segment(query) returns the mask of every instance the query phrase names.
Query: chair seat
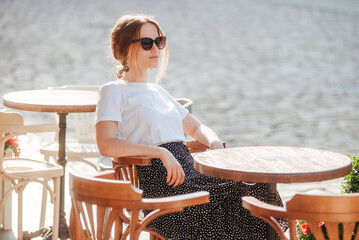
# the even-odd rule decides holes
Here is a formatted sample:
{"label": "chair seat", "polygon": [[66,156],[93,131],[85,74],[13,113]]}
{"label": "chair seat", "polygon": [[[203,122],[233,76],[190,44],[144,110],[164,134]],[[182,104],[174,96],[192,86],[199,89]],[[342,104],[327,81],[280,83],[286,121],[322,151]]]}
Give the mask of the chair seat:
{"label": "chair seat", "polygon": [[[66,156],[69,158],[75,158],[96,157],[100,157],[100,154],[96,143],[88,143],[70,142],[66,142]],[[58,143],[54,142],[49,144],[45,145],[40,149],[40,153],[46,155],[50,155],[56,158],[58,155],[58,151],[59,147]]]}
{"label": "chair seat", "polygon": [[43,178],[52,177],[58,177],[63,175],[63,170],[61,166],[41,161],[34,160],[21,158],[17,158],[15,159],[4,159],[3,165],[3,169],[9,174],[15,177],[27,177],[31,178],[36,177],[45,177]]}

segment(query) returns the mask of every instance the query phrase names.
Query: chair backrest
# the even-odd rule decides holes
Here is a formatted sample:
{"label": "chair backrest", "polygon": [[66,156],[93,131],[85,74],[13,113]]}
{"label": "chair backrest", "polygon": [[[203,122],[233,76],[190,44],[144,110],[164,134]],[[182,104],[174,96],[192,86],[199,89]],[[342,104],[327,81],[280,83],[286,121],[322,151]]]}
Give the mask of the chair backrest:
{"label": "chair backrest", "polygon": [[[69,176],[70,188],[70,192],[74,213],[75,223],[80,223],[81,227],[77,226],[76,229],[82,229],[81,234],[83,239],[109,239],[113,226],[120,219],[118,219],[124,208],[135,208],[141,205],[140,203],[142,199],[142,191],[133,187],[129,181],[122,181],[114,180],[114,171],[108,171],[108,174],[101,174],[101,178],[79,176],[79,175],[70,170]],[[78,235],[80,233],[71,233],[74,235]]]}
{"label": "chair backrest", "polygon": [[6,109],[2,109],[1,111],[0,109],[0,125],[16,125],[23,126],[24,124],[23,116],[20,113],[11,111]]}
{"label": "chair backrest", "polygon": [[181,104],[184,108],[188,109],[189,113],[193,113],[192,112],[193,101],[191,99],[185,98],[176,98],[176,101]]}
{"label": "chair backrest", "polygon": [[[322,228],[319,223],[323,222],[328,234],[329,239],[339,239],[339,229],[338,224],[340,223],[343,233],[343,240],[347,240],[352,239],[352,236],[356,222],[359,222],[359,194],[345,194],[337,196],[307,195],[309,194],[296,194],[286,205],[286,210],[288,218],[293,225],[294,221],[297,219],[305,220],[307,222],[310,229],[317,240],[324,239]],[[357,230],[356,239],[359,239],[359,234]],[[294,232],[295,228],[290,230]]]}
{"label": "chair backrest", "polygon": [[11,111],[3,108],[0,112],[0,170],[4,170],[3,169],[4,149],[6,141],[13,137],[20,135],[24,135],[28,133],[41,132],[54,132],[58,131],[58,125],[24,125],[24,121],[23,117],[20,113]]}
{"label": "chair backrest", "polygon": [[16,130],[18,126],[23,126],[24,124],[23,116],[20,113],[16,112],[12,112],[5,109],[1,109],[3,110],[0,110],[0,169],[2,170],[3,161],[4,153],[4,149],[6,141],[10,139],[11,137],[16,136],[13,134],[9,134]]}
{"label": "chair backrest", "polygon": [[[201,191],[177,196],[158,198],[142,198],[142,190],[136,188],[128,181],[114,180],[115,176],[115,172],[111,170],[100,172],[91,177],[82,177],[70,170],[70,193],[72,201],[72,209],[70,217],[70,235],[71,239],[109,239],[113,225],[115,226],[114,233],[114,239],[127,239],[128,234],[132,240],[137,240],[142,231],[146,231],[163,239],[160,235],[152,230],[148,225],[153,220],[165,214],[183,211],[184,208],[209,202],[209,193]],[[144,218],[141,215],[141,210],[154,210]],[[123,223],[128,224],[123,230]]]}

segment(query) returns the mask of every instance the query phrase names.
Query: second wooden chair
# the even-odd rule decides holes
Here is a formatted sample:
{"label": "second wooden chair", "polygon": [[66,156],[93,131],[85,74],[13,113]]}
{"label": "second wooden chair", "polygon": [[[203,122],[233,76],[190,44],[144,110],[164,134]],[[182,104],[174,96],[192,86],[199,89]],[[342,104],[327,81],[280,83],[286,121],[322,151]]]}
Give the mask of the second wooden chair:
{"label": "second wooden chair", "polygon": [[[152,220],[164,214],[181,211],[186,207],[209,202],[209,192],[198,192],[177,196],[162,198],[142,198],[142,190],[136,188],[128,181],[115,180],[115,173],[112,169],[90,177],[82,177],[73,172],[70,172],[70,193],[72,201],[72,208],[70,222],[70,231],[71,239],[77,240],[84,239],[93,239],[106,240],[110,238],[113,227],[115,224],[114,239],[126,240],[129,234],[131,240],[137,240],[142,231],[148,231],[147,226]],[[130,216],[128,226],[123,230],[123,220],[125,210]],[[143,219],[139,216],[141,210],[154,210]]]}
{"label": "second wooden chair", "polygon": [[[296,220],[298,219],[306,221],[316,240],[322,240],[327,239],[324,236],[321,224],[324,223],[328,236],[330,240],[338,239],[349,240],[353,239],[358,240],[359,238],[358,228],[359,216],[359,194],[347,194],[336,196],[327,196],[303,194],[296,194],[291,200],[286,203],[286,208],[271,205],[249,196],[243,197],[243,207],[249,210],[251,214],[261,218],[269,223],[276,231],[282,240],[287,240],[283,230],[275,219],[276,218],[284,218],[289,220],[290,239],[297,239],[296,228]],[[339,238],[340,232],[338,223],[342,226],[342,238]],[[355,229],[356,233],[355,238],[351,238]]]}

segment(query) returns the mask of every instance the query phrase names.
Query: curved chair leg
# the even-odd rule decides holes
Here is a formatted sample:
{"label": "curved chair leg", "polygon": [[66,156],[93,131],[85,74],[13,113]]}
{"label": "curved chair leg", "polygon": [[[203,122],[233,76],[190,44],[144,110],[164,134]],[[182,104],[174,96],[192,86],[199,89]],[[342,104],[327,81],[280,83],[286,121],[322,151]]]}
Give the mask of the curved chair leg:
{"label": "curved chair leg", "polygon": [[[6,230],[11,230],[12,228],[12,208],[10,207],[12,202],[12,195],[10,194],[6,199],[2,207],[2,209],[0,208],[1,213],[2,211],[3,223],[3,229]],[[3,186],[2,193],[0,193],[1,197],[1,201],[4,196],[5,193],[10,189],[11,189],[12,185],[10,181],[2,179]]]}
{"label": "curved chair leg", "polygon": [[130,228],[130,240],[138,240],[139,234],[138,230],[137,232],[137,227],[139,224],[139,210],[137,209],[132,209],[131,213]]}
{"label": "curved chair leg", "polygon": [[53,220],[52,235],[52,240],[57,240],[58,236],[59,226],[59,214],[60,196],[60,177],[54,177],[53,180],[53,184],[54,204]]}
{"label": "curved chair leg", "polygon": [[[45,223],[45,219],[47,203],[47,191],[44,186],[42,192],[42,203],[40,217],[39,229],[42,229],[44,227]],[[44,156],[44,161],[49,162],[50,160],[50,156],[46,154]],[[48,179],[44,179],[45,183],[46,182],[50,181]]]}
{"label": "curved chair leg", "polygon": [[114,240],[120,240],[122,236],[123,228],[123,222],[121,218],[119,217],[117,217],[115,221],[115,233]]}
{"label": "curved chair leg", "polygon": [[155,235],[155,234],[150,233],[150,240],[161,240],[161,238],[160,237]]}
{"label": "curved chair leg", "polygon": [[74,202],[72,202],[72,206],[70,212],[70,220],[69,228],[70,238],[73,239],[82,239],[81,231],[81,227],[79,222],[80,220],[79,216],[75,214],[74,204],[75,206]]}
{"label": "curved chair leg", "polygon": [[[47,204],[47,190],[44,185],[43,187],[42,194],[42,198],[41,213],[40,218],[39,229],[42,229],[44,227],[45,223],[45,219]],[[45,183],[46,182],[50,181],[48,179],[44,179]]]}
{"label": "curved chair leg", "polygon": [[18,191],[18,240],[22,240],[23,238],[23,230],[22,232],[23,226],[23,220],[22,216],[23,210],[23,193],[24,187],[20,187]]}

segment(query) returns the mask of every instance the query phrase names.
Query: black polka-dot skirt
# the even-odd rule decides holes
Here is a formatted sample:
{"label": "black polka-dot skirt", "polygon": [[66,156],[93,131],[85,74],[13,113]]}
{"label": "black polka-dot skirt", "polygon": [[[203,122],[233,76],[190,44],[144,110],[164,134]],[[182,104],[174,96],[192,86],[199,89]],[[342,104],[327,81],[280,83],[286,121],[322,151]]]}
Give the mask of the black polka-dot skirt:
{"label": "black polka-dot skirt", "polygon": [[[205,204],[193,206],[185,208],[183,212],[173,213],[161,216],[150,223],[151,227],[167,239],[180,240],[191,239],[195,240],[234,239],[239,240],[243,239],[258,240],[266,239],[266,225],[264,221],[251,215],[248,211],[241,206],[241,196],[254,196],[262,201],[266,201],[267,191],[267,185],[259,183],[255,184],[251,184],[235,181],[225,180],[204,175],[196,171],[193,164],[193,159],[185,145],[181,142],[173,142],[160,145],[172,153],[181,165],[185,173],[185,180],[183,184],[176,187],[169,186],[166,181],[167,177],[167,171],[160,159],[152,159],[152,165],[148,166],[141,166],[137,167],[140,187],[143,191],[143,196],[147,198],[153,198],[171,196],[189,193],[199,191],[208,191],[210,194],[210,202]],[[282,206],[282,203],[278,195],[278,205]],[[285,228],[286,222],[281,220],[281,223]]]}

